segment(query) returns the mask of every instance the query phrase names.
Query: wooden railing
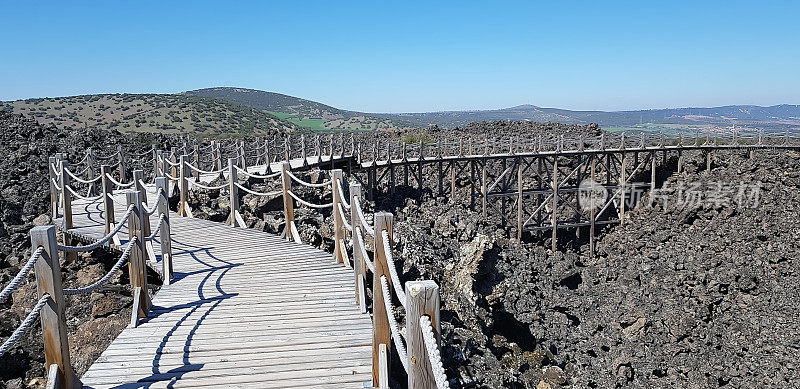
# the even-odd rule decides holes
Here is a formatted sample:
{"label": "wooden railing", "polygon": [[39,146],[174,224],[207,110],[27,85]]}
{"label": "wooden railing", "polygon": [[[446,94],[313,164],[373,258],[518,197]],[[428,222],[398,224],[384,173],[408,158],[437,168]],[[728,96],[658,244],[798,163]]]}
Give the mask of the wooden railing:
{"label": "wooden railing", "polygon": [[[618,150],[743,148],[799,148],[798,137],[788,134],[765,137],[763,133],[745,135],[735,132],[686,140],[683,135],[670,137],[643,134],[637,138],[620,135],[567,139],[563,137],[526,139],[519,138],[422,142],[412,145],[376,139],[369,148],[363,139],[329,136],[327,144],[318,136],[308,143],[305,136],[265,139],[251,148],[244,142],[228,143],[217,141],[171,148],[170,152],[154,148],[143,153],[128,152],[121,145],[113,155],[97,156],[91,148],[74,170],[60,153],[48,159],[51,217],[61,217],[61,229],[67,232],[73,228],[72,201],[102,202],[106,236],[94,244],[73,246],[73,234],[65,233],[62,244],[57,243],[55,227],[35,227],[31,232],[33,255],[17,276],[0,294],[0,302],[20,285],[29,271],[35,271],[40,299],[25,321],[0,349],[0,355],[12,347],[38,317],[42,325],[50,386],[70,388],[80,384],[70,365],[64,317],[64,295],[89,292],[105,283],[125,262],[129,262],[134,299],[131,325],[137,325],[140,319],[147,316],[150,305],[146,267],[148,262],[162,273],[165,285],[172,281],[171,245],[168,204],[169,194],[177,192],[179,199],[177,214],[192,217],[188,199],[191,188],[228,191],[231,209],[227,223],[234,227],[245,227],[245,222],[239,211],[241,192],[262,197],[282,197],[285,224],[282,236],[288,240],[301,242],[294,217],[295,205],[317,209],[330,207],[333,217],[334,260],[352,267],[355,287],[354,299],[364,314],[371,308],[373,327],[373,386],[388,387],[392,350],[396,350],[407,374],[409,388],[447,387],[439,353],[439,297],[437,284],[431,280],[409,281],[402,285],[393,260],[393,216],[384,212],[375,213],[370,224],[363,212],[362,187],[352,182],[345,194],[345,178],[342,170],[332,169],[328,182],[316,183],[299,178],[292,170],[290,162],[299,158],[301,168],[334,166],[337,162],[345,160],[368,164],[389,163],[525,153],[567,153]],[[60,251],[69,261],[79,252],[122,243],[118,235],[124,222],[128,227],[128,241],[117,264],[106,276],[89,286],[76,289],[62,289],[58,256]],[[331,203],[315,204],[301,198],[293,185],[330,190]],[[239,180],[240,175],[249,180],[274,180],[281,190],[259,193]],[[114,192],[126,188],[126,218],[118,222],[114,215]],[[398,330],[393,310],[394,301],[404,306],[406,314],[406,338]],[[147,207],[145,175],[150,177],[158,190],[151,209]],[[366,279],[372,273],[372,305],[366,302]],[[153,243],[158,232],[162,260],[157,264]],[[248,165],[266,165],[263,174],[248,171]],[[151,231],[149,215],[159,216],[158,229]],[[224,180],[222,185],[212,185],[201,180],[205,178]],[[370,258],[366,243],[371,238],[374,249]],[[272,162],[282,160],[280,168],[273,172]],[[222,157],[230,155],[225,166]],[[348,234],[351,250],[347,249]]]}

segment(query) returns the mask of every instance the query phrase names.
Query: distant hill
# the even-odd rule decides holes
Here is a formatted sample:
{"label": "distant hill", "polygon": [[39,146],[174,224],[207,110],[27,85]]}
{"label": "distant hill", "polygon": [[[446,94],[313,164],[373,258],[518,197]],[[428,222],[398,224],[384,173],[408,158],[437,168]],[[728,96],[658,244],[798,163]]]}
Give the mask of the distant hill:
{"label": "distant hill", "polygon": [[800,128],[800,105],[780,105],[765,107],[746,105],[739,105],[708,108],[683,108],[610,112],[598,111],[575,111],[552,108],[543,108],[531,105],[521,105],[516,107],[494,110],[455,111],[391,114],[371,114],[380,117],[390,119],[400,119],[417,126],[426,126],[435,125],[443,127],[462,126],[474,121],[508,120],[523,120],[541,122],[557,122],[569,124],[579,124],[598,123],[602,128],[629,127],[650,124],[690,126],[750,126],[760,128]]}
{"label": "distant hill", "polygon": [[321,103],[277,93],[242,88],[216,87],[185,92],[185,94],[220,99],[267,111],[301,126],[317,130],[336,129],[389,129],[436,126],[450,128],[478,121],[517,120],[540,122],[558,122],[568,124],[583,124],[596,123],[607,129],[647,128],[728,127],[733,125],[772,129],[800,128],[800,105],[781,105],[766,107],[747,105],[738,105],[708,108],[683,108],[608,112],[604,111],[579,111],[524,105],[494,110],[477,110],[410,113],[364,113],[335,108]]}
{"label": "distant hill", "polygon": [[31,99],[2,103],[16,113],[21,113],[34,118],[42,124],[53,123],[61,127],[82,127],[117,130],[123,132],[157,132],[194,134],[202,136],[264,134],[299,131],[297,126],[260,110],[220,100],[184,95],[154,94],[102,94],[79,96]]}
{"label": "distant hill", "polygon": [[214,87],[183,92],[184,95],[205,97],[218,99],[243,105],[268,112],[276,116],[312,130],[335,130],[339,129],[358,130],[395,129],[403,127],[403,123],[389,118],[379,118],[373,115],[339,109],[317,102],[283,94],[251,89],[232,87]]}

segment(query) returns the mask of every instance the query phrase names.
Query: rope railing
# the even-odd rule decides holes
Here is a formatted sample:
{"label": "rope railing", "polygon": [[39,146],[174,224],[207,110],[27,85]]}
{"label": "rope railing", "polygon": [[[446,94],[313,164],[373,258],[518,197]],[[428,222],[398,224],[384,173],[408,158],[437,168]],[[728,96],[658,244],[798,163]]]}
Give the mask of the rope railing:
{"label": "rope railing", "polygon": [[12,292],[18,288],[33,268],[36,262],[39,258],[44,250],[41,246],[35,249],[30,258],[8,285],[0,292],[0,303],[10,296]]}
{"label": "rope railing", "polygon": [[98,176],[91,179],[85,180],[79,177],[68,169],[69,168],[65,168],[64,171],[73,179],[81,183],[86,184],[91,184],[99,181],[102,177],[98,175]]}
{"label": "rope railing", "polygon": [[248,177],[258,179],[270,179],[278,177],[282,174],[279,172],[271,174],[264,175],[260,175],[252,173],[249,172],[244,169],[243,169],[238,166],[234,165],[234,168],[240,173]]}
{"label": "rope railing", "polygon": [[332,182],[329,180],[324,182],[318,183],[312,183],[305,181],[301,179],[295,175],[289,170],[287,170],[288,175],[296,182],[304,186],[308,187],[317,188],[329,186]]}
{"label": "rope railing", "polygon": [[131,187],[135,185],[135,181],[132,181],[127,183],[123,183],[114,179],[111,175],[107,175],[106,177],[110,182],[119,187],[126,188]]}
{"label": "rope railing", "polygon": [[127,222],[128,218],[131,214],[135,208],[133,205],[130,205],[121,219],[122,221],[116,225],[114,229],[102,238],[91,244],[82,246],[75,246],[57,245],[58,250],[62,251],[71,252],[84,252],[93,250],[103,246],[105,244],[117,234]]}
{"label": "rope railing", "polygon": [[134,236],[127,244],[119,259],[109,271],[99,280],[87,286],[73,289],[63,289],[64,295],[73,295],[90,293],[107,283],[128,259],[130,255],[132,248],[136,244],[138,237]]}
{"label": "rope railing", "polygon": [[[255,196],[270,197],[276,196],[282,194],[282,191],[278,190],[279,191],[267,192],[259,192],[251,190],[237,183],[233,183],[237,188]],[[302,200],[297,200],[300,201]]]}
{"label": "rope railing", "polygon": [[367,234],[374,237],[374,228],[368,224],[365,217],[358,197],[356,197],[354,206],[356,207],[356,211],[358,215],[358,219],[360,220],[363,230],[367,232]]}
{"label": "rope railing", "polygon": [[399,301],[404,308],[407,307],[406,300],[406,295],[398,276],[393,259],[388,230],[382,230],[383,248],[384,249],[390,275],[392,279],[394,289]]}
{"label": "rope railing", "polygon": [[38,300],[36,304],[20,325],[4,343],[0,347],[0,357],[14,347],[24,334],[33,324],[38,318],[42,309],[45,305],[50,297],[49,295],[45,294]]}
{"label": "rope railing", "polygon": [[187,163],[186,165],[189,169],[202,174],[218,174],[224,172],[225,169],[213,170],[204,170]]}
{"label": "rope railing", "polygon": [[439,348],[436,342],[430,317],[426,315],[422,315],[419,320],[421,330],[425,347],[435,381],[437,389],[447,389],[450,387],[446,377],[445,371],[443,367]]}
{"label": "rope railing", "polygon": [[70,194],[75,197],[82,200],[88,201],[91,203],[95,202],[103,198],[103,196],[101,195],[87,197],[82,195],[78,193],[70,186],[65,186],[65,187]]}
{"label": "rope railing", "polygon": [[362,229],[357,227],[354,230],[356,237],[359,243],[360,251],[362,257],[365,263],[371,272],[374,273],[375,271],[374,263],[370,260],[363,238]]}
{"label": "rope railing", "polygon": [[306,201],[302,199],[292,191],[290,190],[286,192],[298,202],[303,205],[308,207],[317,209],[328,208],[333,206],[333,202],[326,204],[314,204]]}
{"label": "rope railing", "polygon": [[162,214],[161,216],[160,214],[159,220],[156,226],[152,231],[151,235],[145,237],[145,241],[150,241],[154,240],[157,235],[158,237],[161,228],[163,224],[166,219],[166,216]]}
{"label": "rope railing", "polygon": [[206,185],[200,182],[200,181],[195,180],[193,181],[189,181],[193,187],[194,186],[208,190],[219,190],[224,188],[228,186],[227,182],[216,186]]}
{"label": "rope railing", "polygon": [[408,362],[407,353],[404,340],[401,335],[399,329],[398,324],[394,316],[394,311],[391,302],[390,290],[385,276],[381,275],[380,279],[383,296],[384,307],[389,323],[392,338],[398,353],[400,360],[405,371],[408,372]]}

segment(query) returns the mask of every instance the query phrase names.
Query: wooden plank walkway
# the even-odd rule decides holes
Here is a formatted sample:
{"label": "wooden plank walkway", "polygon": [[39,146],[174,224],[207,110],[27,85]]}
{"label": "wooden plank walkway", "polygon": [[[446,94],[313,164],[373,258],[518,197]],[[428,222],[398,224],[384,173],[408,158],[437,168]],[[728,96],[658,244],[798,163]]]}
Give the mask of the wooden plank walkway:
{"label": "wooden plank walkway", "polygon": [[[153,298],[149,317],[136,328],[126,328],[81,378],[86,387],[100,388],[167,387],[239,387],[278,388],[309,387],[362,388],[371,386],[371,356],[372,324],[369,316],[360,312],[354,301],[353,271],[333,261],[332,255],[306,245],[284,241],[277,236],[249,229],[235,228],[216,222],[178,216],[172,212],[170,216],[173,245],[174,283],[163,287]],[[97,240],[103,233],[102,204],[76,200],[73,204],[74,228],[71,232],[85,241]],[[116,194],[115,212],[120,219],[126,208],[124,194]],[[124,228],[121,237],[128,238]],[[150,220],[154,228],[157,220]]]}

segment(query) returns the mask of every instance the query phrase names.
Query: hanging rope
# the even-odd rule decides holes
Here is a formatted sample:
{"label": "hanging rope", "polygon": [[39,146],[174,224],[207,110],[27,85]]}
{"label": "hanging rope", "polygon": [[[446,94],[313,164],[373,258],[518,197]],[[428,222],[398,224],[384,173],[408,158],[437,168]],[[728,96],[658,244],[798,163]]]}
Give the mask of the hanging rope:
{"label": "hanging rope", "polygon": [[351,206],[347,200],[342,196],[344,196],[344,192],[341,184],[341,180],[336,179],[336,182],[338,189],[340,203],[345,207],[343,208],[350,210]]}
{"label": "hanging rope", "polygon": [[387,263],[391,277],[393,282],[393,286],[400,302],[403,307],[406,308],[406,295],[403,289],[396,270],[395,265],[392,254],[392,249],[391,249],[388,231],[384,229],[382,232],[383,247],[386,258]]}
{"label": "hanging rope", "polygon": [[279,172],[271,174],[265,175],[259,175],[248,172],[245,170],[239,167],[234,165],[234,168],[239,172],[245,175],[245,176],[257,179],[269,179],[278,177],[281,173]]}
{"label": "hanging rope", "polygon": [[6,287],[0,293],[0,304],[15,290],[20,286],[22,282],[26,277],[28,273],[32,270],[36,262],[39,258],[44,250],[44,248],[40,246],[35,250],[30,258],[26,264],[22,267],[18,273]]}
{"label": "hanging rope", "polygon": [[93,203],[101,199],[102,199],[103,196],[101,195],[90,197],[83,196],[76,192],[74,190],[71,186],[66,186],[67,191],[69,192],[75,197],[82,200],[88,201],[91,203]]}
{"label": "hanging rope", "polygon": [[358,241],[362,257],[365,263],[371,272],[375,273],[374,265],[370,259],[367,251],[366,250],[366,246],[364,242],[362,233],[361,232],[361,228],[356,227],[354,230],[355,234]]}
{"label": "hanging rope", "polygon": [[112,183],[119,187],[121,187],[125,188],[133,186],[136,183],[132,181],[128,183],[122,183],[114,179],[111,175],[107,175],[107,179]]}
{"label": "hanging rope", "polygon": [[389,323],[393,340],[401,362],[405,371],[408,372],[407,352],[395,318],[393,308],[391,304],[391,298],[388,286],[388,282],[385,275],[381,275],[380,281],[382,289],[384,306]]}
{"label": "hanging rope", "polygon": [[295,181],[304,186],[309,187],[318,188],[327,186],[331,184],[330,180],[320,183],[315,184],[303,180],[294,175],[290,170],[287,170],[288,175]]}
{"label": "hanging rope", "polygon": [[422,315],[419,320],[419,321],[424,343],[435,380],[437,389],[449,389],[449,384],[442,364],[440,352],[435,340],[431,320],[427,315]]}
{"label": "hanging rope", "polygon": [[94,178],[89,180],[85,180],[80,178],[71,172],[69,169],[65,168],[64,170],[70,177],[76,181],[81,182],[79,183],[90,184],[98,181],[102,178],[99,174],[98,176]]}
{"label": "hanging rope", "polygon": [[222,173],[225,169],[214,170],[206,171],[208,170],[203,170],[190,164],[186,165],[192,170],[198,172],[202,174],[217,174]]}
{"label": "hanging rope", "polygon": [[279,190],[277,191],[262,193],[263,192],[258,192],[248,189],[241,185],[237,183],[233,183],[237,188],[246,192],[247,193],[257,196],[271,197],[282,194],[282,191]]}
{"label": "hanging rope", "polygon": [[363,228],[366,233],[374,238],[374,228],[367,223],[365,218],[361,207],[359,197],[354,197],[357,214]]}
{"label": "hanging rope", "polygon": [[137,242],[138,238],[137,236],[133,236],[126,246],[119,260],[115,264],[109,272],[97,281],[85,287],[73,289],[64,289],[63,291],[64,295],[75,295],[79,294],[90,293],[102,286],[115,274],[128,259],[133,246]]}
{"label": "hanging rope", "polygon": [[333,203],[323,204],[321,204],[323,205],[310,203],[299,198],[296,194],[291,191],[287,191],[288,194],[297,201],[301,204],[311,208],[320,209],[325,208],[332,207]]}
{"label": "hanging rope", "polygon": [[219,190],[224,188],[228,186],[227,182],[217,186],[207,186],[203,184],[198,181],[190,181],[190,182],[192,186],[196,186],[203,189],[210,190]]}
{"label": "hanging rope", "polygon": [[17,329],[12,334],[0,347],[0,357],[2,356],[15,345],[38,318],[41,311],[50,296],[46,294],[40,298],[32,310]]}
{"label": "hanging rope", "polygon": [[84,252],[93,250],[98,248],[102,246],[121,230],[122,227],[126,224],[129,217],[134,209],[134,205],[131,204],[127,209],[125,213],[120,220],[122,221],[111,231],[101,239],[91,244],[83,246],[69,246],[57,245],[58,250],[68,252]]}
{"label": "hanging rope", "polygon": [[337,209],[340,214],[340,217],[345,228],[346,229],[351,232],[353,231],[353,227],[352,226],[348,221],[342,206],[342,203],[338,203]]}

